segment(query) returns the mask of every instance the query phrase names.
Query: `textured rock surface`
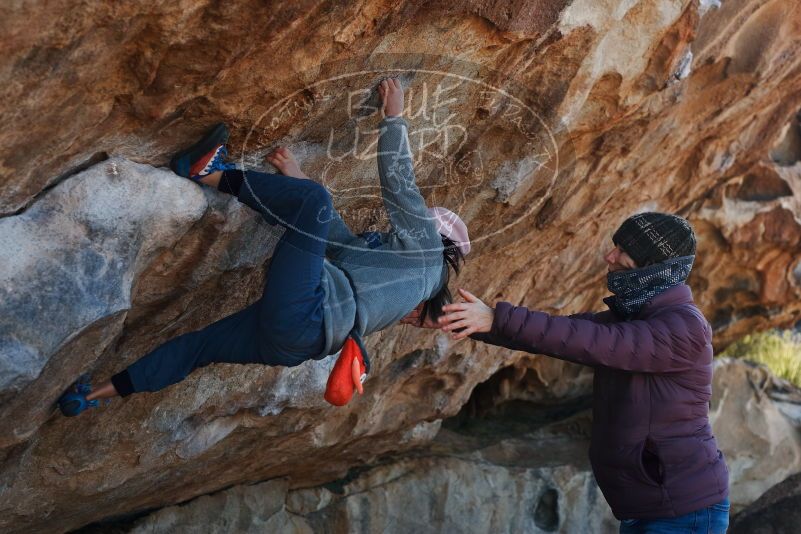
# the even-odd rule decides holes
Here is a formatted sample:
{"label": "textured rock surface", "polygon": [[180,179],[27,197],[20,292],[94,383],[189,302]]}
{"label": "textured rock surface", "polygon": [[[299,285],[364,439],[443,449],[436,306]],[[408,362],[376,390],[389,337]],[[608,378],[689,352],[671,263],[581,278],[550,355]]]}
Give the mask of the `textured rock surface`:
{"label": "textured rock surface", "polygon": [[[532,0],[502,4],[468,0],[453,2],[210,2],[90,3],[77,8],[63,1],[7,3],[0,7],[0,119],[0,241],[3,250],[0,292],[0,424],[5,431],[0,442],[0,531],[65,531],[108,516],[172,504],[233,485],[286,477],[290,488],[314,487],[389,452],[401,452],[433,437],[435,421],[457,413],[478,384],[523,356],[464,343],[453,345],[441,336],[396,326],[368,341],[377,362],[366,396],[337,411],[320,398],[330,360],[289,370],[211,366],[170,390],[122,401],[75,421],[54,416],[51,403],[80,370],[105,377],[172,336],[199,327],[242,307],[260,293],[265,261],[278,234],[234,201],[137,162],[158,166],[214,121],[231,124],[235,157],[251,165],[273,144],[287,143],[299,152],[309,174],[325,181],[353,226],[377,225],[374,160],[356,144],[353,136],[375,124],[370,90],[382,75],[399,72],[412,89],[410,114],[418,175],[427,199],[459,211],[474,230],[476,250],[460,281],[481,296],[521,302],[560,314],[598,308],[605,291],[601,255],[615,226],[635,209],[675,210],[691,218],[699,234],[699,260],[691,280],[697,299],[714,324],[718,346],[744,333],[797,320],[801,311],[801,228],[799,224],[801,71],[799,8],[794,0],[731,0],[716,8],[690,0]],[[547,403],[576,394],[571,380],[587,376],[563,364],[537,359],[520,372],[536,379],[528,394]],[[454,100],[434,98],[437,84],[453,83],[455,73],[469,80],[448,91]]]}
{"label": "textured rock surface", "polygon": [[354,532],[377,533],[440,532],[523,532],[532,533],[555,532],[615,532],[617,524],[588,471],[565,466],[552,468],[508,468],[490,463],[449,458],[406,460],[372,470],[343,486],[338,493],[325,487],[312,490],[297,490],[286,495],[277,492],[275,486],[286,484],[270,482],[244,487],[240,486],[211,497],[202,497],[183,507],[167,508],[141,521],[129,532],[138,534],[164,532],[203,527],[205,532],[258,532],[339,533]]}
{"label": "textured rock surface", "polygon": [[[533,394],[532,379],[517,370],[525,368],[521,362],[478,386],[458,417],[448,420],[432,442],[404,455],[382,458],[376,465],[354,467],[345,478],[313,488],[290,490],[286,479],[247,486],[240,486],[178,506],[169,507],[132,522],[97,524],[81,534],[107,531],[114,526],[122,533],[169,532],[202,528],[207,532],[258,532],[268,530],[286,532],[545,532],[617,532],[617,524],[591,475],[587,457],[590,417],[587,390],[573,389],[570,400],[554,405]],[[722,443],[731,471],[731,495],[733,515],[787,475],[799,471],[799,421],[792,416],[801,404],[801,391],[771,376],[764,368],[739,360],[722,359],[716,363],[714,391],[713,426]],[[744,518],[756,510],[755,518],[776,517],[794,501],[796,490],[783,482],[742,513]],[[748,526],[762,521],[749,519]]]}
{"label": "textured rock surface", "polygon": [[[52,406],[40,398],[58,396],[69,376],[104,363],[110,351],[117,354],[107,363],[117,368],[120,353],[113,348],[122,335],[138,337],[131,348],[137,352],[149,344],[152,333],[143,332],[136,322],[158,318],[162,329],[173,332],[178,324],[202,324],[210,311],[221,306],[232,311],[241,305],[243,289],[221,298],[216,293],[232,291],[248,271],[260,271],[274,243],[275,232],[253,233],[259,226],[245,207],[202,189],[163,170],[114,158],[62,183],[21,215],[0,219],[0,246],[9,253],[2,258],[0,294],[0,340],[3,357],[0,362],[0,414],[7,430],[0,441],[4,447],[29,437],[52,412]],[[165,302],[185,293],[190,298],[178,306],[164,306]],[[209,280],[211,274],[230,271],[225,280]],[[132,294],[132,286],[145,283],[148,290]],[[206,223],[202,230],[194,225],[202,220]],[[31,297],[30,287],[36,287],[35,299]],[[170,280],[164,280],[164,272],[170,272]]]}
{"label": "textured rock surface", "polygon": [[[181,506],[169,507],[129,524],[99,524],[86,529],[85,534],[116,528],[120,532],[141,533],[199,529],[209,532],[263,532],[265,528],[280,528],[282,532],[378,533],[433,532],[614,532],[618,526],[590,473],[586,454],[590,417],[582,402],[562,411],[541,409],[536,417],[536,405],[527,403],[524,412],[496,412],[491,419],[471,419],[441,430],[433,443],[400,458],[385,458],[375,465],[353,468],[346,477],[315,488],[289,490],[286,480],[276,480],[249,486],[238,486],[211,496],[200,497]],[[546,424],[552,418],[560,419],[556,423]]]}
{"label": "textured rock surface", "polygon": [[710,414],[714,432],[726,457],[730,473],[730,498],[733,514],[754,501],[767,490],[791,474],[801,471],[801,421],[797,417],[801,402],[801,391],[782,380],[776,378],[764,367],[737,360],[723,358],[716,362],[713,383],[713,400]]}
{"label": "textured rock surface", "polygon": [[771,489],[750,506],[732,519],[729,533],[734,534],[782,534],[796,531],[801,520],[801,474],[796,474],[788,478]]}

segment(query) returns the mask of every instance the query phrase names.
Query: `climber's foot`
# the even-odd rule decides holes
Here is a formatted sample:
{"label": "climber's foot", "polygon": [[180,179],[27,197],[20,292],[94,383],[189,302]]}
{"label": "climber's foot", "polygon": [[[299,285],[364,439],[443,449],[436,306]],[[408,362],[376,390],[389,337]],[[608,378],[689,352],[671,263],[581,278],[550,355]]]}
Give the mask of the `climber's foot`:
{"label": "climber's foot", "polygon": [[302,171],[295,157],[289,149],[285,147],[279,147],[266,156],[266,161],[278,169],[281,174],[292,177],[308,179],[309,177],[304,173]]}
{"label": "climber's foot", "polygon": [[227,148],[223,145],[218,145],[211,150],[191,166],[189,178],[194,181],[210,185],[216,187],[219,181],[223,171],[235,169],[235,164],[226,162],[227,154]]}
{"label": "climber's foot", "polygon": [[216,171],[210,174],[196,178],[197,181],[215,188],[218,188],[219,183],[223,173],[223,171]]}
{"label": "climber's foot", "polygon": [[90,393],[86,396],[86,400],[88,401],[104,399],[108,399],[119,396],[119,394],[114,385],[112,381],[109,380],[97,387],[92,389]]}
{"label": "climber's foot", "polygon": [[[170,162],[170,168],[177,174],[184,177],[189,178],[195,175],[200,174],[199,170],[207,166],[217,153],[223,147],[227,141],[229,134],[227,127],[222,122],[213,127],[196,143],[184,150],[179,152],[173,156]],[[219,169],[209,169],[208,173]]]}
{"label": "climber's foot", "polygon": [[99,403],[98,400],[89,400],[85,397],[90,394],[92,389],[87,376],[83,375],[59,398],[58,403],[59,408],[63,415],[69,417],[73,417],[78,415],[88,408],[97,407]]}

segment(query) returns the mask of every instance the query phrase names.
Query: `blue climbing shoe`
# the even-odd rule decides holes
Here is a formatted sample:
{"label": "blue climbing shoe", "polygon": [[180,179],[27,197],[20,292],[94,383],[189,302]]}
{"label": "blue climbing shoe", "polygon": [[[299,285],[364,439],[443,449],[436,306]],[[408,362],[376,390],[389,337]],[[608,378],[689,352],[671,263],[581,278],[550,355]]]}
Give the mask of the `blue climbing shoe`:
{"label": "blue climbing shoe", "polygon": [[214,172],[235,169],[235,164],[224,162],[228,155],[225,145],[218,145],[202,158],[192,165],[190,169],[190,179],[197,181],[203,177]]}
{"label": "blue climbing shoe", "polygon": [[188,179],[193,176],[191,171],[197,168],[199,163],[205,160],[200,168],[204,167],[208,164],[210,152],[213,160],[216,151],[227,142],[230,133],[224,123],[220,123],[212,127],[198,142],[186,149],[174,155],[170,162],[170,169],[177,174]]}
{"label": "blue climbing shoe", "polygon": [[83,375],[58,399],[58,404],[62,414],[68,417],[73,417],[78,415],[89,407],[96,407],[100,404],[97,399],[89,401],[85,398],[91,391],[91,385],[89,384],[87,375]]}

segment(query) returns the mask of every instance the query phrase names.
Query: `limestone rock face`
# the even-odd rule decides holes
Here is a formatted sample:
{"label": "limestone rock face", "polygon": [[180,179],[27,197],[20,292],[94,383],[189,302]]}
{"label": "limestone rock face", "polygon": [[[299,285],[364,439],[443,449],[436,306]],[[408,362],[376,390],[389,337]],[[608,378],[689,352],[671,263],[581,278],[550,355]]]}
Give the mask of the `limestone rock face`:
{"label": "limestone rock face", "polygon": [[797,530],[798,525],[801,520],[801,474],[796,474],[788,478],[772,488],[750,506],[732,519],[730,530],[731,534],[781,534]]}
{"label": "limestone rock face", "polygon": [[[76,9],[71,1],[5,3],[0,9],[0,217],[0,478],[0,531],[63,532],[103,518],[176,504],[229,486],[284,479],[289,492],[318,486],[389,453],[401,454],[433,439],[440,420],[458,414],[478,384],[507,368],[481,405],[515,394],[530,401],[556,405],[587,393],[588,374],[566,364],[463,342],[455,344],[442,335],[397,325],[369,339],[375,365],[365,396],[338,410],[321,400],[331,359],[287,369],[213,365],[161,393],[136,396],[68,421],[54,412],[53,403],[81,371],[104,379],[170,338],[220,319],[258,298],[277,231],[231,197],[192,184],[162,169],[169,156],[221,119],[231,126],[231,157],[243,166],[263,168],[262,154],[281,143],[296,151],[307,173],[327,186],[347,221],[357,230],[386,225],[377,194],[374,146],[378,79],[397,74],[407,88],[408,119],[418,181],[428,202],[458,211],[470,226],[475,249],[458,283],[489,301],[502,299],[561,314],[600,309],[606,279],[602,256],[618,223],[635,211],[662,210],[687,215],[699,235],[699,255],[690,283],[722,346],[743,333],[796,321],[801,311],[801,174],[799,11],[794,0],[699,2],[695,0],[525,0],[503,4],[478,0],[333,3],[315,0],[285,3],[256,1],[94,2]],[[539,471],[517,495],[528,498],[541,488]],[[348,519],[354,498],[338,505]],[[721,414],[738,410],[722,401]],[[477,467],[452,464],[460,472]]]}
{"label": "limestone rock face", "polygon": [[714,433],[725,456],[730,474],[730,500],[735,513],[750,504],[766,491],[789,475],[801,471],[801,420],[798,415],[801,404],[801,391],[784,381],[773,376],[766,368],[743,361],[722,358],[715,362],[713,384],[713,399],[710,415]]}
{"label": "limestone rock face", "polygon": [[374,466],[353,468],[344,478],[317,487],[291,490],[286,480],[275,480],[248,486],[237,486],[214,495],[201,497],[181,506],[169,507],[133,522],[95,525],[86,532],[99,532],[113,527],[121,532],[152,533],[202,529],[206,532],[316,532],[337,533],[354,532],[377,533],[436,532],[576,532],[603,533],[617,531],[617,524],[592,477],[586,455],[590,415],[585,409],[551,424],[537,425],[530,416],[536,405],[530,404],[527,413],[496,413],[492,419],[475,419],[440,430],[435,440],[409,454],[384,459]]}
{"label": "limestone rock face", "polygon": [[166,508],[140,521],[129,531],[133,534],[164,533],[202,528],[204,532],[230,532],[335,533],[356,532],[375,533],[440,532],[532,532],[615,532],[617,524],[588,471],[567,466],[537,469],[513,468],[455,459],[406,461],[373,470],[335,492],[326,487],[285,493],[286,481],[272,481],[250,486],[239,486],[212,496],[203,496],[184,506]]}
{"label": "limestone rock face", "polygon": [[[590,416],[586,394],[554,406],[530,400],[532,380],[511,383],[505,369],[477,388],[458,417],[446,421],[433,441],[408,453],[382,458],[376,465],[355,467],[343,478],[316,487],[291,490],[286,479],[233,488],[158,511],[135,521],[97,524],[85,534],[116,528],[121,532],[154,533],[203,528],[205,532],[366,532],[563,532],[616,533],[619,527],[592,477],[587,456]],[[794,415],[801,403],[801,391],[770,375],[765,368],[740,360],[722,359],[715,366],[713,426],[729,465],[733,516],[764,493],[760,499],[738,516],[748,526],[771,524],[797,501],[797,489],[787,481],[770,490],[774,482],[799,471],[799,422]],[[520,363],[508,370],[521,369]],[[790,532],[776,529],[764,532]]]}
{"label": "limestone rock face", "polygon": [[[258,224],[242,205],[205,191],[171,173],[115,157],[84,172],[59,185],[21,215],[0,219],[0,238],[8,254],[2,259],[3,297],[0,301],[3,357],[0,361],[0,412],[7,430],[0,442],[5,448],[31,436],[53,412],[53,405],[40,399],[59,396],[69,378],[94,367],[118,367],[119,350],[111,359],[108,352],[125,335],[136,335],[132,350],[142,351],[142,342],[153,335],[136,326],[138,321],[158,319],[162,328],[174,331],[176,323],[201,325],[208,311],[222,307],[233,311],[241,305],[249,290],[236,288],[235,282],[259,279],[248,273],[259,273],[274,244],[275,231],[252,235]],[[192,294],[189,300],[177,306],[164,303],[181,294]],[[208,280],[208,274],[224,272],[227,280]],[[147,283],[147,291],[132,294],[132,286]],[[204,217],[209,220],[201,231],[193,226]],[[39,288],[34,299],[27,288]],[[164,271],[173,272],[169,281],[164,280]],[[141,311],[128,313],[135,306]]]}

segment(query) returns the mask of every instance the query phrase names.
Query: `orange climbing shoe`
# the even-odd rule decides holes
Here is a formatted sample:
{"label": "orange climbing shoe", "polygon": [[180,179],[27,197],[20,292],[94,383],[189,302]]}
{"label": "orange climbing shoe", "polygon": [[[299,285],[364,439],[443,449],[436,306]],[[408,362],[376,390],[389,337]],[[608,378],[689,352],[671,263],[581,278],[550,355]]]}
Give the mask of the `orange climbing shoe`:
{"label": "orange climbing shoe", "polygon": [[346,341],[337,360],[329,376],[324,397],[326,401],[336,406],[344,406],[350,401],[355,389],[359,394],[363,394],[363,382],[367,376],[367,369],[361,349],[355,340],[349,337]]}
{"label": "orange climbing shoe", "polygon": [[[193,167],[197,167],[199,160],[205,160],[200,167],[201,171],[212,160],[221,146],[225,145],[229,136],[228,130],[224,123],[219,123],[206,133],[202,139],[190,147],[174,155],[170,161],[170,168],[177,174],[186,178],[190,178],[199,174],[198,169],[195,169],[195,175],[191,174]],[[207,172],[214,172],[211,169]]]}

